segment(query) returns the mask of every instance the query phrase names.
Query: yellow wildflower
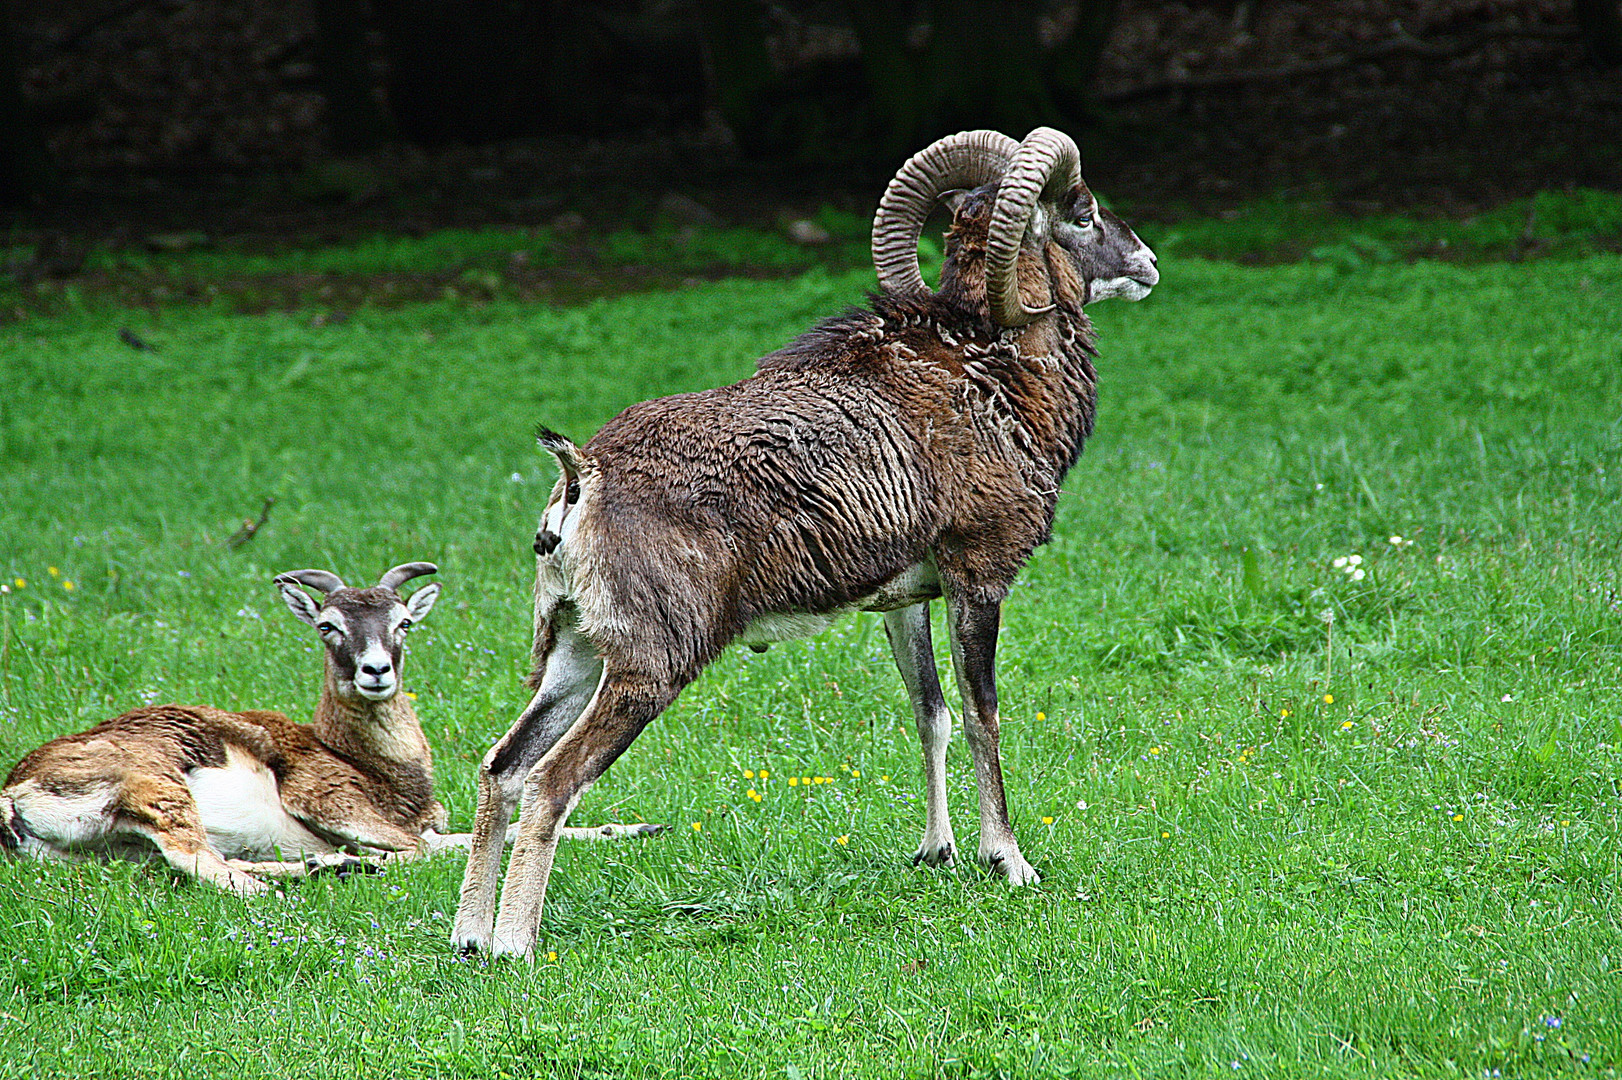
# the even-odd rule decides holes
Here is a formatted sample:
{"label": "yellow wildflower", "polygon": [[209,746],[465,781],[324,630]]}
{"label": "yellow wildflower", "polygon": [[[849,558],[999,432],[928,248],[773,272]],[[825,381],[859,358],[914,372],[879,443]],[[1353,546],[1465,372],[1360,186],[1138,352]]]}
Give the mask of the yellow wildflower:
{"label": "yellow wildflower", "polygon": [[848,834],[842,835],[835,838],[836,842],[842,846],[848,846],[849,838]]}
{"label": "yellow wildflower", "polygon": [[1456,822],[1460,822],[1464,820],[1464,815],[1461,813],[1454,813],[1452,820]]}
{"label": "yellow wildflower", "polygon": [[61,583],[64,590],[72,592],[75,587],[74,583],[70,580],[65,580]]}
{"label": "yellow wildflower", "polygon": [[25,588],[27,583],[25,579],[21,577],[16,577],[13,582],[15,587],[19,589]]}
{"label": "yellow wildflower", "polygon": [[54,566],[47,566],[47,573],[54,578],[59,576],[60,572],[58,568]]}
{"label": "yellow wildflower", "polygon": [[764,781],[769,778],[769,773],[766,769],[759,770],[759,778]]}
{"label": "yellow wildflower", "polygon": [[1287,708],[1282,708],[1279,714],[1281,719],[1287,718],[1291,715],[1291,711]]}
{"label": "yellow wildflower", "polygon": [[856,779],[861,778],[861,774],[860,770],[852,770],[852,777]]}
{"label": "yellow wildflower", "polygon": [[801,782],[809,787],[812,783],[812,777],[808,776],[801,777]]}
{"label": "yellow wildflower", "polygon": [[762,797],[760,795],[754,788],[749,788],[746,793],[747,797],[757,802],[760,802]]}
{"label": "yellow wildflower", "polygon": [[1160,838],[1165,839],[1169,838],[1171,834],[1167,831],[1163,831]]}
{"label": "yellow wildflower", "polygon": [[1041,721],[1045,721],[1047,715],[1042,711],[1038,711],[1036,714],[1036,720],[1040,722]]}
{"label": "yellow wildflower", "polygon": [[1325,704],[1333,704],[1335,699],[1332,693],[1326,693],[1322,699]]}
{"label": "yellow wildflower", "polygon": [[1355,724],[1349,720],[1342,723],[1341,728],[1343,730],[1351,729]]}
{"label": "yellow wildflower", "polygon": [[556,963],[558,959],[558,954],[554,951],[549,951],[547,954],[547,961],[550,963]]}
{"label": "yellow wildflower", "polygon": [[1054,823],[1054,818],[1050,816],[1044,816],[1042,819],[1042,824],[1050,826]]}
{"label": "yellow wildflower", "polygon": [[880,782],[888,782],[890,779],[889,775],[884,774],[880,776]]}
{"label": "yellow wildflower", "polygon": [[1150,748],[1149,752],[1151,755],[1158,756],[1162,749],[1158,746]]}
{"label": "yellow wildflower", "polygon": [[696,821],[691,823],[691,826],[695,832],[702,830],[702,823]]}
{"label": "yellow wildflower", "polygon": [[794,776],[790,776],[787,781],[788,785],[792,787],[798,786],[801,778]]}
{"label": "yellow wildflower", "polygon": [[746,779],[753,779],[755,775],[754,771],[750,769],[743,770],[743,774]]}
{"label": "yellow wildflower", "polygon": [[409,691],[405,691],[404,696],[410,700],[414,701],[418,699],[418,695],[416,693]]}

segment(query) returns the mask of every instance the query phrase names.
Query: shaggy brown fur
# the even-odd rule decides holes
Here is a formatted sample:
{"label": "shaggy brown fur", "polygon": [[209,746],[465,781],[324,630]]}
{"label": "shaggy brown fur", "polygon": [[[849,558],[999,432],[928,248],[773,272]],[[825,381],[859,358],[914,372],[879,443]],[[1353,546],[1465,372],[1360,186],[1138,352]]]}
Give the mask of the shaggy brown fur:
{"label": "shaggy brown fur", "polygon": [[[453,940],[462,948],[528,955],[534,945],[557,829],[582,793],[701,669],[732,641],[763,642],[813,632],[846,610],[882,610],[930,755],[930,825],[917,859],[944,863],[955,853],[944,805],[945,705],[935,676],[925,604],[944,594],[981,798],[981,858],[1018,884],[1036,880],[1008,825],[1000,766],[993,657],[1001,601],[1035,547],[1049,539],[1060,484],[1093,428],[1096,379],[1092,328],[1083,310],[1093,280],[1119,279],[1153,258],[1125,225],[1105,212],[1082,249],[1049,238],[1021,252],[1019,288],[1030,306],[1054,309],[1021,329],[1001,329],[987,313],[983,263],[994,185],[970,194],[957,208],[941,292],[929,297],[874,296],[868,308],[830,319],[759,362],[757,374],[734,385],[633,405],[580,447],[544,430],[540,439],[564,469],[539,530],[532,701],[481,769],[478,817]],[[497,921],[492,922],[500,855],[493,830],[520,801],[524,809]],[[1084,188],[1070,194],[1071,205],[1094,205]]]}

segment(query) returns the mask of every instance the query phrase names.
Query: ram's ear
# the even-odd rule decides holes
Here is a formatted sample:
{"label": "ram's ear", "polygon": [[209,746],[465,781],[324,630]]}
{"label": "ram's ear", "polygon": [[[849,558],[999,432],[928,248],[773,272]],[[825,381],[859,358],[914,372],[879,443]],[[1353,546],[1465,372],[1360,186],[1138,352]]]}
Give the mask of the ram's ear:
{"label": "ram's ear", "polygon": [[417,590],[405,602],[409,617],[414,622],[420,622],[429,612],[433,606],[440,592],[441,587],[438,583],[434,583]]}
{"label": "ram's ear", "polygon": [[317,624],[321,608],[305,591],[290,581],[278,579],[276,583],[284,601],[295,617],[312,627]]}
{"label": "ram's ear", "polygon": [[945,192],[940,198],[940,202],[954,217],[969,194],[969,189],[956,189]]}

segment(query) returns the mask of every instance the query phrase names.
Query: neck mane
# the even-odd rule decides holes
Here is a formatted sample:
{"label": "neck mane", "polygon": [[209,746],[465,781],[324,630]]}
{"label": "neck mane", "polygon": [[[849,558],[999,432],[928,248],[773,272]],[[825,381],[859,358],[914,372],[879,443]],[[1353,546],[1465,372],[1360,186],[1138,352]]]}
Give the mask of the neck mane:
{"label": "neck mane", "polygon": [[[1085,285],[1076,275],[1065,253],[1052,244],[1045,253],[1020,252],[1020,281],[1027,305],[1054,307],[1024,327],[1003,328],[992,320],[984,286],[984,242],[983,231],[961,230],[953,236],[938,294],[912,297],[881,296],[875,299],[875,311],[892,323],[927,328],[962,359],[965,378],[996,396],[1003,412],[1018,419],[1018,432],[1010,433],[1019,446],[1011,457],[1026,464],[1028,485],[1056,502],[1057,488],[1076,461],[1093,429],[1096,405],[1095,334],[1084,309]],[[965,328],[974,330],[971,340],[961,339]]]}

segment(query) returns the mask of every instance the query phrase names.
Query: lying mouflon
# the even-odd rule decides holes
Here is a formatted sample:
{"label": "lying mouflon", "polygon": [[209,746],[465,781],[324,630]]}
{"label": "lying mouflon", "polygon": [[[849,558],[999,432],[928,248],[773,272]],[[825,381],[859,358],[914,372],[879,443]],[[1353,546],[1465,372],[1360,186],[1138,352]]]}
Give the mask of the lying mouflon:
{"label": "lying mouflon", "polygon": [[[326,866],[357,865],[356,855],[405,859],[468,843],[468,835],[444,835],[449,815],[434,796],[431,754],[409,696],[399,693],[405,634],[433,608],[441,586],[432,583],[405,598],[397,590],[408,580],[437,571],[432,563],[416,562],[393,567],[371,588],[350,588],[328,571],[300,569],[274,579],[293,615],[316,629],[325,645],[325,677],[312,722],[299,724],[271,711],[232,712],[205,706],[159,705],[128,712],[81,733],[60,737],[29,753],[13,769],[0,793],[0,847],[43,858],[144,858],[157,854],[178,872],[245,895],[267,891],[263,876],[299,876]],[[647,825],[567,830],[576,839],[652,831]],[[319,603],[300,584],[324,594]]]}

